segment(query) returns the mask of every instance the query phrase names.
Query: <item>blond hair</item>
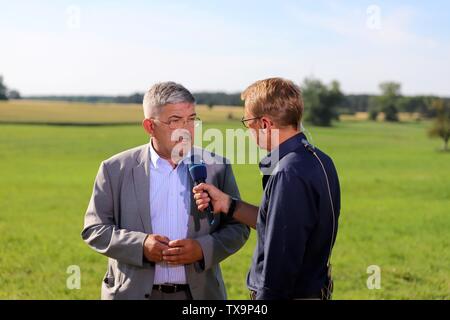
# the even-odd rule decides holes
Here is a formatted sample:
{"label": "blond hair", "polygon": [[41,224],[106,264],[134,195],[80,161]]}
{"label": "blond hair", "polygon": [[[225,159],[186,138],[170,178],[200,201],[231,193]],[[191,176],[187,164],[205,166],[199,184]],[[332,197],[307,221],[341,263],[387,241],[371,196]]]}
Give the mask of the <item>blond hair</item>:
{"label": "blond hair", "polygon": [[245,108],[255,117],[259,117],[266,116],[270,117],[272,121],[281,127],[292,126],[296,128],[299,126],[303,115],[304,106],[300,87],[293,82],[282,78],[268,78],[270,79],[259,80],[252,84],[243,91],[240,98],[245,101]]}

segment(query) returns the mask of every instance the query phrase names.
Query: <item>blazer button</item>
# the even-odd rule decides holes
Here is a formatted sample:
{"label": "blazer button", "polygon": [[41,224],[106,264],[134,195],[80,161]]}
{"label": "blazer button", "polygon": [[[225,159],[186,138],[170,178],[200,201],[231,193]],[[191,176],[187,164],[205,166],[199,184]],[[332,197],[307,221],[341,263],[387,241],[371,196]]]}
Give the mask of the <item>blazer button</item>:
{"label": "blazer button", "polygon": [[149,293],[146,293],[144,297],[147,299],[151,296],[150,295]]}

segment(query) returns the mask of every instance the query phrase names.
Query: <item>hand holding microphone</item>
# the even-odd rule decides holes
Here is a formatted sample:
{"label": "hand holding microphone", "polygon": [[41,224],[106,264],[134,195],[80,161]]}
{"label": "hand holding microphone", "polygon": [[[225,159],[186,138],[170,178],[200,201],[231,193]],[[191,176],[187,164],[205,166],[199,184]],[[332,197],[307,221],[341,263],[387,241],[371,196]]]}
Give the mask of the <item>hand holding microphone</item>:
{"label": "hand holding microphone", "polygon": [[210,225],[214,224],[214,213],[218,214],[223,213],[229,218],[232,218],[253,228],[255,228],[259,209],[258,207],[244,202],[225,193],[213,185],[205,183],[206,177],[206,167],[203,163],[199,165],[192,165],[189,169],[196,186],[193,188],[194,198],[199,211],[206,211]]}
{"label": "hand holding microphone", "polygon": [[194,197],[199,211],[203,211],[212,205],[212,211],[215,213],[228,213],[231,201],[231,197],[214,186],[210,184],[204,183],[200,183],[193,188]]}
{"label": "hand holding microphone", "polygon": [[[189,171],[192,178],[195,183],[195,186],[198,187],[201,185],[205,185],[197,190],[202,190],[201,194],[206,194],[209,200],[209,196],[208,194],[209,190],[214,193],[215,196],[219,193],[226,195],[216,188],[211,185],[205,183],[207,176],[207,172],[206,167],[204,163],[198,164],[193,164],[189,166]],[[212,225],[214,224],[214,210],[211,206],[210,201],[204,202],[201,206],[196,202],[198,207],[200,211],[206,211],[208,219],[209,224]],[[216,207],[215,211],[220,213]],[[213,198],[214,200],[214,195]]]}

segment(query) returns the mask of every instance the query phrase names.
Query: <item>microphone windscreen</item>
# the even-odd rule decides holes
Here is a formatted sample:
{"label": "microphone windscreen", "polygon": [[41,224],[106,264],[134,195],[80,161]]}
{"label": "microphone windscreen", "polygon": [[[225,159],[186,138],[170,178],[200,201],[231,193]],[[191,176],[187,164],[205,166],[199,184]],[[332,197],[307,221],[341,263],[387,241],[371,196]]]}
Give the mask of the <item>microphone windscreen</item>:
{"label": "microphone windscreen", "polygon": [[189,166],[189,171],[193,181],[197,182],[201,181],[205,181],[207,177],[207,172],[205,164],[201,163],[203,164],[193,164]]}

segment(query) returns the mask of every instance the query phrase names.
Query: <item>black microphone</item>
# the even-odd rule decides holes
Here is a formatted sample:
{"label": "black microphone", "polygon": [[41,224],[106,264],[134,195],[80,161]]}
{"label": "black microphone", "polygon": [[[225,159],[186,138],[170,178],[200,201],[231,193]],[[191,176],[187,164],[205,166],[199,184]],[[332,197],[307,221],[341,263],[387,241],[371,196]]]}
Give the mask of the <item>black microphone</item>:
{"label": "black microphone", "polygon": [[[195,185],[197,185],[201,183],[205,183],[207,176],[207,172],[206,167],[204,163],[199,163],[201,164],[190,164],[189,167],[189,171],[192,178],[195,183]],[[208,221],[210,225],[214,225],[214,215],[211,203],[209,203],[208,207],[206,210]]]}
{"label": "black microphone", "polygon": [[307,150],[313,154],[315,154],[315,150],[314,146],[309,143],[306,139],[302,139],[301,141],[304,146]]}

